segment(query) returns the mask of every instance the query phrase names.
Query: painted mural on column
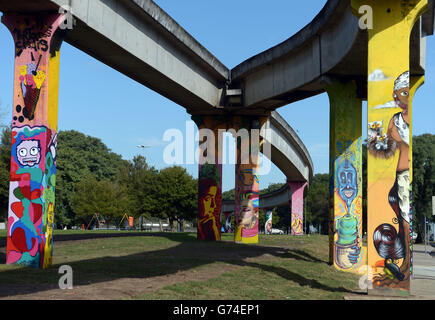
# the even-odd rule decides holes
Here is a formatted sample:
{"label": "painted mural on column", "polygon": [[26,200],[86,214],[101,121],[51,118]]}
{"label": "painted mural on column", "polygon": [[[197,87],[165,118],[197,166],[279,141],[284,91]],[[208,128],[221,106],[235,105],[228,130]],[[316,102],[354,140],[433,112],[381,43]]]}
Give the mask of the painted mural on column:
{"label": "painted mural on column", "polygon": [[357,95],[357,86],[355,81],[333,79],[327,86],[327,90],[330,102],[330,214],[330,260],[338,270],[362,273],[366,271],[366,251],[362,243],[362,124],[362,101]]}
{"label": "painted mural on column", "polygon": [[7,264],[15,263],[38,268],[51,266],[53,250],[52,243],[52,232],[54,220],[56,169],[57,119],[59,49],[52,46],[53,36],[64,18],[60,15],[20,16],[4,14],[1,21],[8,27],[14,39],[15,45],[15,59],[11,159],[10,185],[7,242]]}
{"label": "painted mural on column", "polygon": [[272,219],[273,211],[269,209],[265,211],[265,234],[272,234]]}
{"label": "painted mural on column", "polygon": [[238,200],[235,207],[236,215],[236,220],[235,241],[237,242],[252,243],[258,243],[259,204],[259,179],[257,173],[258,167],[250,164],[241,164],[236,166],[236,187],[235,196]]}
{"label": "painted mural on column", "polygon": [[[248,243],[258,243],[259,209],[259,153],[261,149],[262,140],[258,135],[258,141],[253,141],[252,129],[260,129],[263,124],[267,121],[266,117],[255,118],[247,117],[235,117],[233,120],[233,126],[237,129],[244,128],[250,131],[250,142],[248,150],[242,150],[240,137],[236,140],[237,148],[237,161],[235,167],[235,176],[236,180],[235,187],[235,234],[234,238],[235,242]],[[254,145],[258,145],[258,149],[253,148]],[[241,159],[249,159],[247,162]],[[247,152],[250,154],[245,154]]]}
{"label": "painted mural on column", "polygon": [[402,110],[393,114],[388,123],[388,128],[384,129],[383,120],[370,122],[368,126],[368,150],[373,157],[380,159],[387,159],[394,158],[398,154],[395,178],[387,197],[390,206],[395,215],[390,222],[379,224],[373,232],[373,243],[378,254],[382,259],[378,261],[375,266],[384,268],[382,273],[377,273],[373,280],[379,283],[391,283],[405,280],[405,277],[409,277],[410,267],[410,250],[409,246],[410,230],[410,192],[409,125],[409,108],[410,76],[408,70],[397,77],[394,83],[393,96],[394,100],[375,107],[374,110],[394,108]]}
{"label": "painted mural on column", "polygon": [[[408,295],[410,290],[410,262],[411,258],[410,245],[410,182],[411,155],[409,129],[411,125],[410,94],[410,36],[412,28],[419,17],[427,8],[428,0],[378,1],[354,1],[352,3],[354,10],[362,3],[373,6],[373,29],[369,30],[368,67],[368,167],[367,188],[368,232],[368,264],[371,269],[373,288],[368,291],[377,294],[400,295]],[[394,51],[394,59],[390,55]]]}
{"label": "painted mural on column", "polygon": [[362,247],[362,204],[361,153],[361,138],[358,138],[355,143],[349,142],[345,151],[338,152],[342,154],[335,162],[335,168],[334,213],[335,217],[334,222],[334,263],[337,268],[346,271],[354,271],[362,274],[365,270],[364,257],[365,251]]}
{"label": "painted mural on column", "polygon": [[200,167],[198,186],[199,184],[198,203],[198,239],[203,240],[211,240],[213,241],[220,240],[221,236],[220,214],[222,197],[221,186],[221,173],[219,170],[218,165],[206,163]]}
{"label": "painted mural on column", "polygon": [[291,190],[292,195],[291,196],[291,235],[303,235],[303,211],[304,203],[303,204],[304,197],[303,199],[304,190],[308,182],[287,182]]}
{"label": "painted mural on column", "polygon": [[196,123],[199,129],[205,128],[213,131],[213,137],[214,141],[208,141],[206,145],[207,150],[203,144],[200,144],[200,163],[202,158],[207,157],[207,152],[214,152],[214,163],[205,162],[204,164],[199,164],[198,187],[198,215],[197,238],[201,240],[217,241],[221,239],[221,225],[220,218],[222,203],[222,163],[220,159],[221,155],[218,143],[218,130],[226,120],[225,118],[209,116],[191,116]]}

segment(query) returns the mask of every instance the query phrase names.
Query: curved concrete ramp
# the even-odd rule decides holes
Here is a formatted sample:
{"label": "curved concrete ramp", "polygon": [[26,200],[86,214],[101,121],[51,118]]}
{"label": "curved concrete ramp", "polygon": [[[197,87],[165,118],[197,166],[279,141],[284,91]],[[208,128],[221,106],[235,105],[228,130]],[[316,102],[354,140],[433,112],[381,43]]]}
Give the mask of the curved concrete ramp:
{"label": "curved concrete ramp", "polygon": [[[280,116],[278,112],[273,111],[269,119],[261,129],[261,136],[265,139],[265,143],[269,144],[271,148],[271,156],[270,160],[281,170],[286,177],[288,181],[307,181],[309,184],[313,176],[313,163],[308,151],[302,141],[296,133],[284,119]],[[266,130],[269,128],[270,136],[266,136]]]}
{"label": "curved concrete ramp", "polygon": [[[291,197],[291,192],[287,184],[284,184],[281,188],[277,190],[260,196],[259,201],[259,208],[271,208],[284,205],[289,204]],[[234,199],[230,200],[222,200],[222,212],[234,212]]]}
{"label": "curved concrete ramp", "polygon": [[[232,84],[244,88],[243,97],[244,102],[240,112],[249,113],[258,110],[274,110],[278,107],[306,98],[316,95],[325,91],[325,83],[329,76],[338,77],[351,77],[357,81],[361,89],[359,94],[362,99],[366,98],[368,32],[359,28],[358,19],[352,12],[350,1],[340,0],[328,0],[321,12],[304,28],[285,41],[243,62],[231,70],[231,76]],[[425,36],[433,33],[433,1],[430,0],[430,8],[415,25],[411,37],[411,75],[423,75],[425,70]]]}
{"label": "curved concrete ramp", "polygon": [[[261,130],[261,135],[264,139],[271,147],[271,155],[270,159],[284,174],[288,181],[304,181],[311,182],[313,175],[313,163],[308,151],[302,141],[286,121],[278,113],[274,111],[269,119],[264,125]],[[288,204],[291,198],[291,191],[286,183],[284,186],[277,190],[260,196],[259,205],[260,208],[268,208]],[[222,212],[229,212],[234,210],[234,200],[226,200],[222,202]],[[269,137],[265,134],[267,129],[269,129]]]}

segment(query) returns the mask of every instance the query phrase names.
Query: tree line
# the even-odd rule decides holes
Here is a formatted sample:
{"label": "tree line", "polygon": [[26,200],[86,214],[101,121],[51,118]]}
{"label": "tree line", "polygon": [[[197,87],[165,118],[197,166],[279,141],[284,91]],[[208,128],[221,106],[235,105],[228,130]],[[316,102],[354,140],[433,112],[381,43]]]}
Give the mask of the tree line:
{"label": "tree line", "polygon": [[[55,223],[57,228],[80,226],[89,222],[95,213],[101,214],[106,222],[112,225],[125,214],[137,218],[142,217],[146,218],[155,217],[163,219],[169,219],[170,223],[178,219],[192,219],[196,217],[197,207],[197,181],[184,168],[177,166],[170,167],[159,170],[147,164],[145,157],[139,155],[130,160],[125,160],[119,155],[113,152],[99,139],[73,130],[59,132],[56,164]],[[8,207],[11,133],[10,127],[2,130],[0,150],[0,213],[3,219],[7,221]]]}
{"label": "tree line", "polygon": [[[113,222],[125,214],[136,217],[169,219],[171,224],[178,219],[192,220],[197,216],[197,181],[183,168],[178,166],[168,167],[160,170],[148,165],[144,156],[136,156],[131,160],[125,160],[119,155],[113,152],[99,139],[73,130],[59,132],[58,139],[56,177],[55,220],[57,228],[76,226],[88,222],[93,214],[100,212],[108,223]],[[420,237],[424,232],[424,218],[434,221],[432,214],[432,195],[435,195],[435,135],[425,134],[413,137],[413,182],[412,186],[413,222]],[[307,226],[311,224],[319,227],[325,235],[328,231],[329,199],[329,174],[315,174],[309,188],[305,189],[305,213],[304,217]],[[0,147],[0,217],[7,221],[9,191],[11,130],[7,127],[1,132]],[[289,231],[290,225],[290,205],[274,208],[273,221],[274,227]],[[366,179],[363,179],[363,232],[366,232]],[[277,190],[282,187],[283,183],[274,183],[259,192],[263,194]],[[363,178],[367,174],[366,146],[363,145]],[[234,199],[234,189],[222,193],[222,200]],[[260,210],[260,228],[264,228],[264,212]]]}

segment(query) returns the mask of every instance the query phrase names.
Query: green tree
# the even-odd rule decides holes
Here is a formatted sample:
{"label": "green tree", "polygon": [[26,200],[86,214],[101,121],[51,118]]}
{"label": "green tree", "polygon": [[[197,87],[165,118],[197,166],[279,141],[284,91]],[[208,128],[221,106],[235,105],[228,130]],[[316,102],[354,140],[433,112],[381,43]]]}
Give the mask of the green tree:
{"label": "green tree", "polygon": [[130,199],[129,214],[137,218],[143,216],[147,218],[154,215],[158,215],[158,210],[159,206],[155,190],[155,185],[156,185],[159,172],[154,167],[150,167],[147,163],[145,157],[139,155],[134,157],[132,161],[126,161],[120,166],[117,178],[119,184],[126,186],[128,194]]}
{"label": "green tree", "polygon": [[329,202],[329,174],[316,174],[313,178],[311,185],[308,189],[306,199],[305,218],[307,222],[316,226],[320,225],[323,233],[328,233]]}
{"label": "green tree", "polygon": [[115,218],[120,217],[127,211],[130,205],[126,186],[106,180],[99,181],[92,175],[76,184],[72,203],[74,212],[80,217],[82,217],[87,223],[95,213],[101,214],[105,219],[109,223],[113,222]]}
{"label": "green tree", "polygon": [[8,210],[9,192],[10,168],[11,137],[11,131],[10,127],[4,127],[2,131],[0,142],[0,220],[7,221]]}
{"label": "green tree", "polygon": [[197,195],[198,189],[197,180],[190,176],[184,168],[177,166],[173,166],[161,170],[158,175],[154,186],[156,198],[158,205],[156,210],[157,212],[157,216],[164,219],[168,217],[171,226],[175,220],[187,220],[195,218],[197,215]]}
{"label": "green tree", "polygon": [[73,209],[72,203],[75,191],[75,185],[81,181],[92,176],[99,180],[104,180],[115,181],[120,166],[125,162],[120,155],[114,153],[99,139],[73,130],[59,132],[58,139],[56,165],[56,189],[55,212],[55,222],[57,226],[72,225],[81,222],[76,219],[76,214]]}
{"label": "green tree", "polygon": [[413,217],[414,229],[418,231],[418,237],[417,242],[421,242],[424,235],[424,219],[427,218],[431,221],[435,221],[432,215],[432,196],[435,195],[435,135],[431,134],[424,134],[419,136],[414,136],[412,141],[413,157],[413,170],[412,195]]}

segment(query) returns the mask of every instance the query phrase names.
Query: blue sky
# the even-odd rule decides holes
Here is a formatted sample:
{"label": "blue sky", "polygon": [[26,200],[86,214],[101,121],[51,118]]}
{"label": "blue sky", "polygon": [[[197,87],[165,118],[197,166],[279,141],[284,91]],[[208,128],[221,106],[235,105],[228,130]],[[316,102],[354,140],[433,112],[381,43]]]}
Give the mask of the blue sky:
{"label": "blue sky", "polygon": [[[163,151],[168,142],[163,142],[163,135],[166,129],[176,128],[184,132],[186,124],[190,117],[183,108],[65,43],[62,47],[61,56],[59,108],[59,130],[74,129],[99,138],[113,151],[122,155],[124,159],[132,159],[135,154],[143,154],[151,164],[160,169],[166,166],[163,160]],[[285,0],[270,0],[266,5],[260,0],[219,1],[189,0],[156,0],[157,4],[171,16],[226,66],[232,68],[244,60],[285,40],[309,23],[325,4],[326,0],[291,1]],[[328,173],[329,127],[329,102],[326,93],[306,100],[282,107],[278,111],[297,132],[307,147],[313,160],[316,173]],[[413,119],[414,134],[435,133],[433,98],[435,90],[435,38],[429,37],[427,44],[427,69],[426,83],[418,92],[414,100]],[[1,122],[6,123],[10,122],[12,112],[13,42],[9,32],[4,25],[0,25],[0,96],[0,106]],[[285,182],[285,176],[273,165],[272,172],[261,177],[261,188],[267,187],[270,183]],[[234,188],[234,165],[224,165],[223,190]],[[197,165],[184,165],[191,175],[197,177]],[[150,149],[138,150],[137,144],[152,145]]]}

